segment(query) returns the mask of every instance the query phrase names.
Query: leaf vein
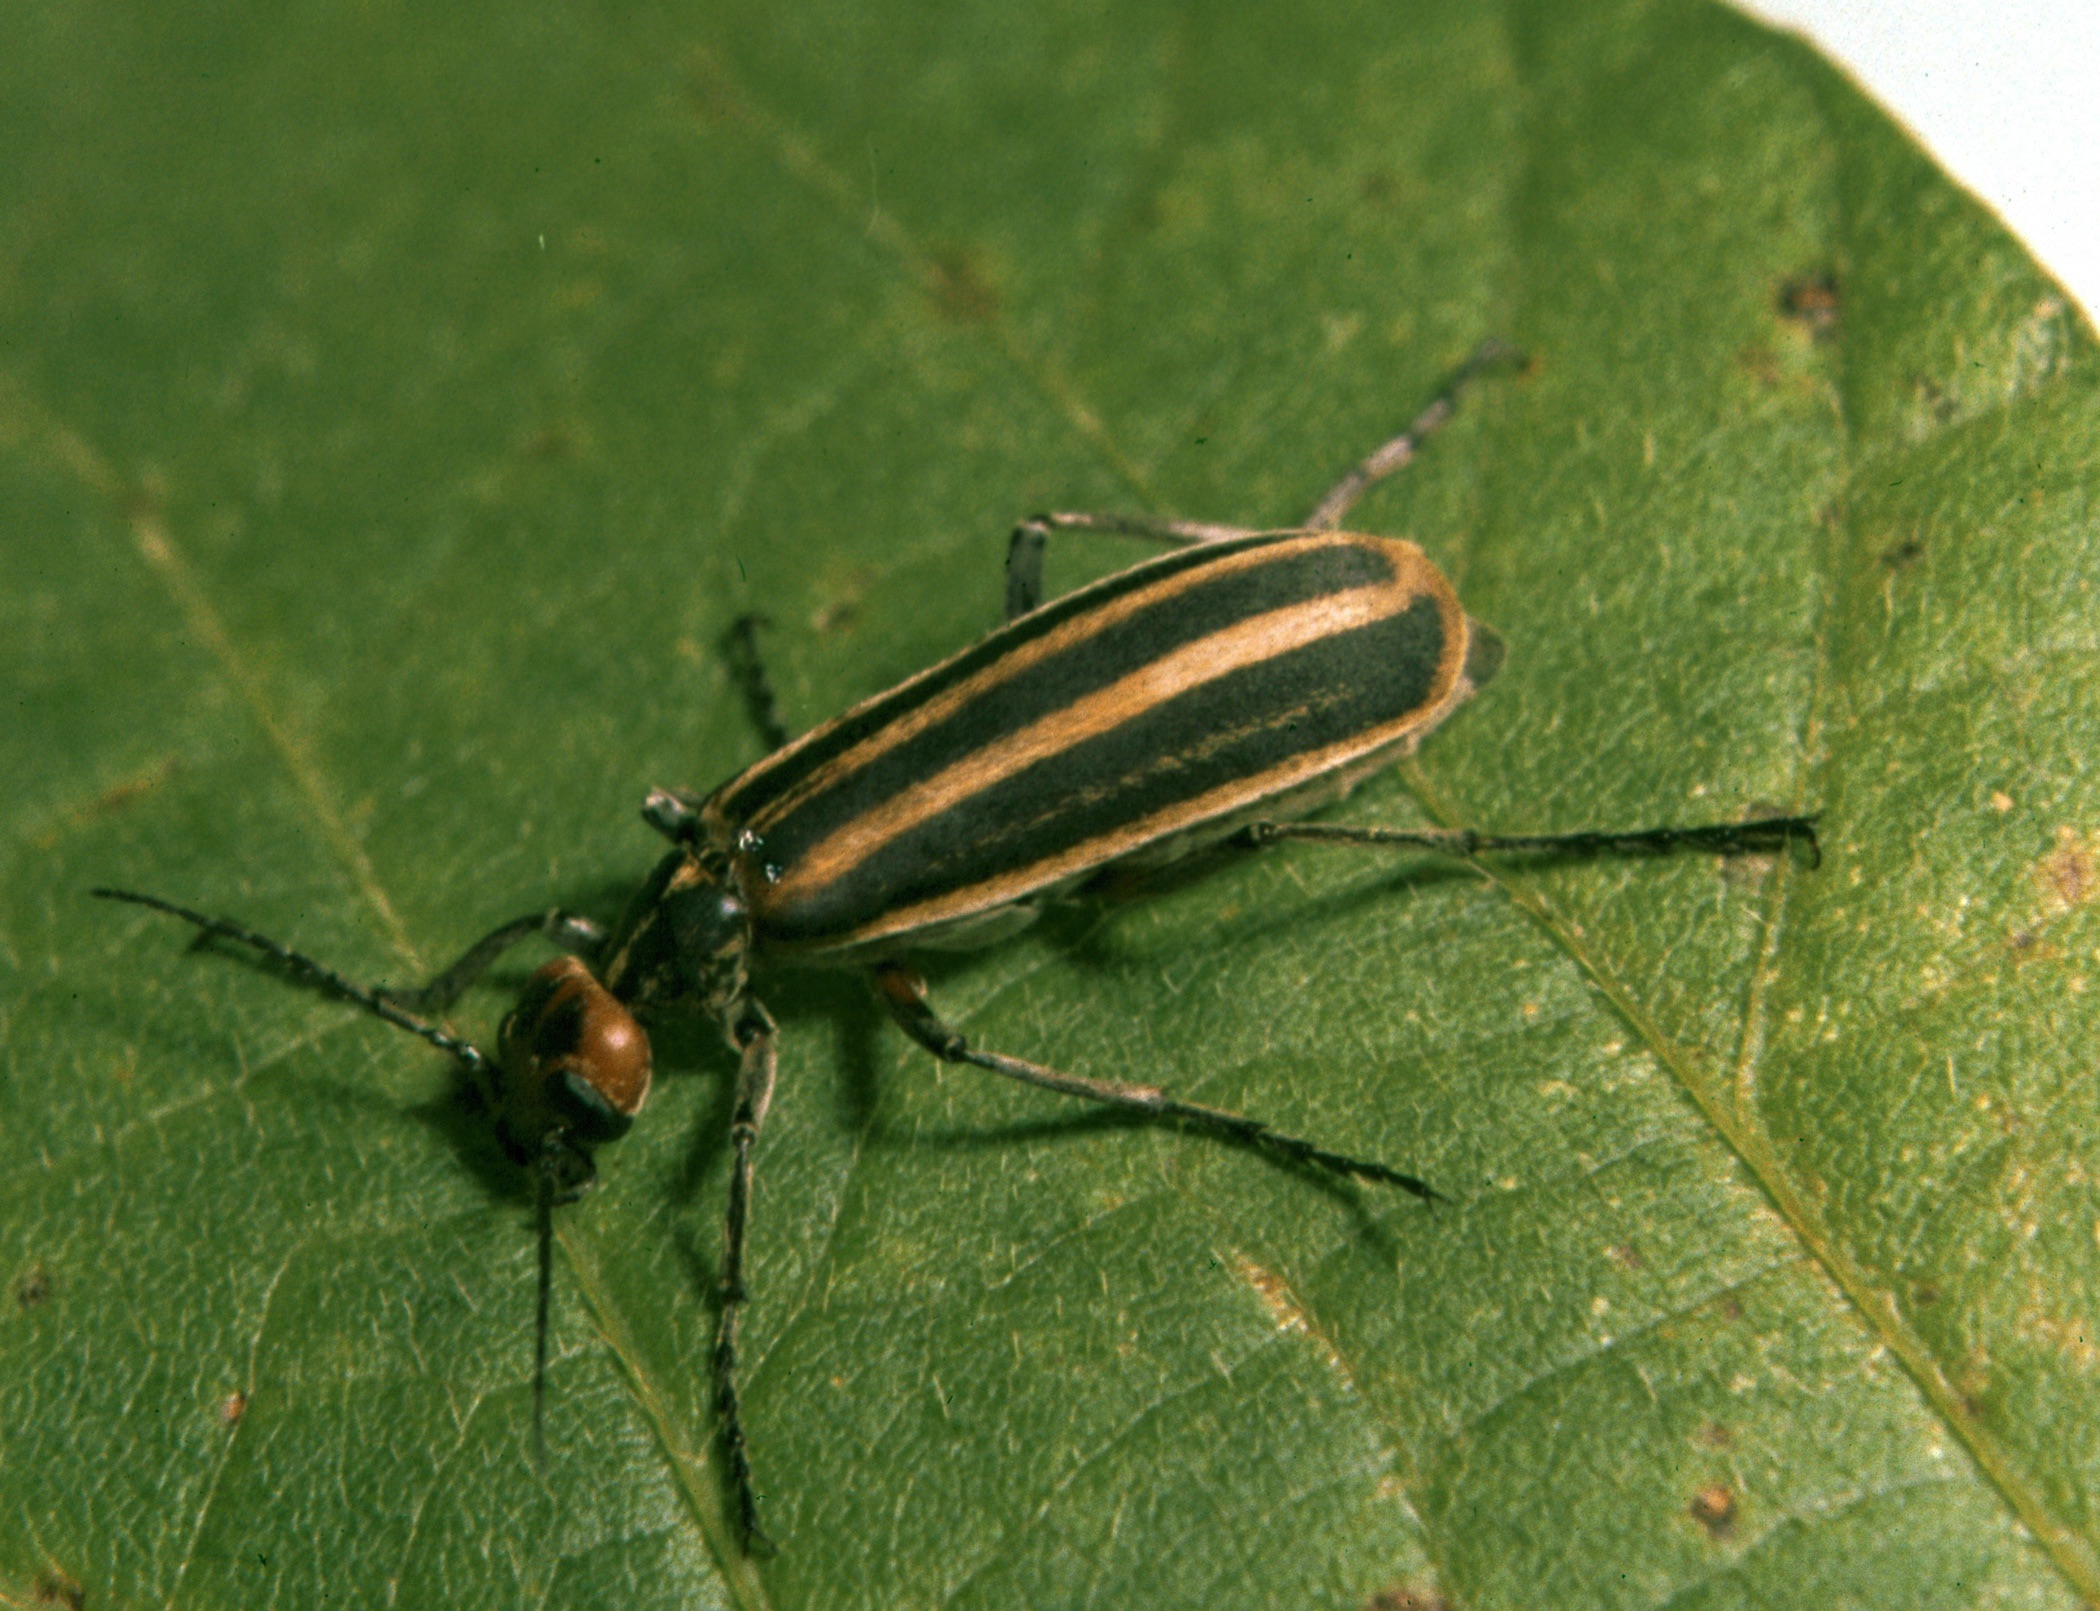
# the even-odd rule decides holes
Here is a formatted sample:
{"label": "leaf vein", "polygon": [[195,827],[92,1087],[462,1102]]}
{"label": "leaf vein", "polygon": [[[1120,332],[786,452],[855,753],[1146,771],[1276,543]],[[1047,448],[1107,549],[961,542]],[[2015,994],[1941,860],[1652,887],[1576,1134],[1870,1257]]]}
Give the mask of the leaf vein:
{"label": "leaf vein", "polygon": [[[709,104],[755,135],[778,166],[847,219],[858,215],[860,194],[826,158],[814,140],[783,116],[760,104],[732,77],[718,52],[705,48],[696,56],[696,69],[708,79]],[[994,348],[1145,505],[1156,501],[1147,474],[1125,450],[1058,364],[1026,343],[1003,313],[994,308],[971,325],[986,332]],[[934,296],[949,277],[896,215],[877,204],[869,213],[863,233],[891,256],[922,291]]]}

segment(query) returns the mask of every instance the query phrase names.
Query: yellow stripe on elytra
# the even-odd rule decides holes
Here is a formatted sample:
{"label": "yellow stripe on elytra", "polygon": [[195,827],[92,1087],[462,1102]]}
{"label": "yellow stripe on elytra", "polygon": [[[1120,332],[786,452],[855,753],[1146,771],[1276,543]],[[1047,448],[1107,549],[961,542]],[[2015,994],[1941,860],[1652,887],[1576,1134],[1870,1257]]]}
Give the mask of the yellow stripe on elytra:
{"label": "yellow stripe on elytra", "polygon": [[[962,682],[901,715],[839,755],[824,762],[743,824],[760,834],[836,783],[1046,660],[1073,649],[1099,633],[1182,592],[1239,571],[1274,562],[1280,553],[1335,545],[1335,537],[1321,533],[1302,547],[1293,543],[1253,546],[1204,566],[1165,577],[1156,584],[1076,616],[1037,638],[1023,642]],[[793,765],[797,752],[831,728],[851,720],[870,704],[898,699],[916,685],[939,675],[949,662],[944,660],[900,685],[855,706],[752,768],[724,793],[723,807],[734,812],[736,786],[747,786],[783,765]]]}
{"label": "yellow stripe on elytra", "polygon": [[1022,769],[1062,753],[1196,687],[1332,636],[1367,626],[1409,608],[1420,595],[1411,587],[1388,582],[1339,592],[1256,616],[1181,646],[1100,689],[1046,715],[901,791],[880,809],[846,823],[795,859],[782,878],[764,890],[765,905],[783,905],[807,898],[891,842]]}
{"label": "yellow stripe on elytra", "polygon": [[1455,655],[1440,662],[1438,696],[1394,722],[1225,785],[1000,876],[979,881],[887,913],[848,932],[826,937],[821,949],[828,951],[880,941],[1007,905],[1181,831],[1233,815],[1332,774],[1361,774],[1389,764],[1391,749],[1419,731],[1436,726],[1459,695]]}

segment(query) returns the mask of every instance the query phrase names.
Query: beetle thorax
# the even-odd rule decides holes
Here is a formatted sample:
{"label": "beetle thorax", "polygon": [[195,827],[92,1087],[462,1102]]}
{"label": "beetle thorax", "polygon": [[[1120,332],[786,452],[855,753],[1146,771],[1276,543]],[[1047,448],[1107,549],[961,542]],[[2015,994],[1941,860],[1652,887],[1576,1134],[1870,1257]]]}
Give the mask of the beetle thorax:
{"label": "beetle thorax", "polygon": [[641,1009],[688,1001],[717,1019],[724,1018],[745,993],[752,920],[729,859],[710,847],[677,849],[662,859],[633,898],[615,934],[604,975],[607,986],[622,1000]]}

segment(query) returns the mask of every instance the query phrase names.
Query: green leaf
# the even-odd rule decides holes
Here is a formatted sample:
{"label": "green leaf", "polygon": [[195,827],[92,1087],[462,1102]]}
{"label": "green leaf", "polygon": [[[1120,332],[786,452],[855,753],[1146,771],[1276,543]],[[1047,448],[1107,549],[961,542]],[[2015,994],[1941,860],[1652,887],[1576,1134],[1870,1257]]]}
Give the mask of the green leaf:
{"label": "green leaf", "polygon": [[[6,864],[0,899],[0,1604],[225,1605],[2068,1606],[2100,1595],[2100,1032],[2093,339],[2013,241],[1805,47],[1693,0],[1204,7],[1054,5],[69,7],[16,7],[0,72],[0,668]],[[560,1230],[548,1467],[530,1459],[530,1202],[429,1050],[86,888],[119,882],[243,917],[365,978],[416,976],[503,918],[558,902],[609,914],[655,854],[634,807],[651,784],[711,785],[759,753],[718,641],[738,612],[760,608],[787,717],[806,726],[966,642],[996,617],[1005,526],[1046,505],[1287,523],[1489,333],[1530,350],[1355,520],[1423,541],[1513,651],[1500,679],[1409,766],[1360,790],[1340,819],[1546,829],[1728,818],[1761,803],[1823,811],[1821,870],[1710,860],[1488,869],[1289,846],[1138,903],[1082,908],[936,975],[937,1000],[982,1043],[1091,1074],[1142,1079],[1422,1173],[1453,1201],[1326,1189],[1227,1146],[1100,1119],[908,1051],[850,975],[769,972],[783,1083],[761,1150],[747,1335],[749,1431],[777,1557],[748,1563],[732,1548],[708,1396],[730,1064],[703,1032],[666,1026],[652,1108]],[[488,1038],[529,957],[461,1004],[460,1026]],[[1138,553],[1074,544],[1053,561],[1064,586]]]}

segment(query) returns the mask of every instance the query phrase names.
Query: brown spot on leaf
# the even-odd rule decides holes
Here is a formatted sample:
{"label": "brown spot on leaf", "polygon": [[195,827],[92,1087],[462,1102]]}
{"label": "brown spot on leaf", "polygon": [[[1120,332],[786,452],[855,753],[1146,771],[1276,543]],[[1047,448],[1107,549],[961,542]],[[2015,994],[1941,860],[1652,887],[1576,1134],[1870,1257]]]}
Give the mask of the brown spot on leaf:
{"label": "brown spot on leaf", "polygon": [[170,755],[143,772],[113,785],[92,801],[87,811],[94,816],[106,816],[122,810],[137,799],[165,783],[176,771],[177,761]]}
{"label": "brown spot on leaf", "polygon": [[1278,1330],[1308,1334],[1312,1330],[1309,1321],[1283,1276],[1240,1255],[1233,1260],[1234,1272],[1256,1292]]}
{"label": "brown spot on leaf", "polygon": [[932,252],[928,265],[928,291],[941,314],[959,324],[978,324],[991,321],[999,311],[997,297],[971,254],[963,248],[949,247]]}
{"label": "brown spot on leaf", "polygon": [[527,439],[521,447],[521,456],[530,461],[545,463],[571,457],[576,449],[573,436],[565,426],[556,425],[540,430]]}
{"label": "brown spot on leaf", "polygon": [[86,1594],[82,1585],[57,1568],[49,1568],[38,1577],[33,1592],[36,1604],[66,1607],[70,1611],[82,1611],[86,1603]]}
{"label": "brown spot on leaf", "polygon": [[863,567],[856,567],[831,589],[831,596],[813,610],[809,618],[811,629],[822,635],[849,630],[858,622],[865,596],[874,579],[874,573]]}
{"label": "brown spot on leaf", "polygon": [[53,849],[60,843],[65,831],[117,813],[166,782],[177,770],[177,761],[171,755],[127,778],[118,781],[87,802],[68,807],[57,820],[31,837],[38,849]]}
{"label": "brown spot on leaf", "polygon": [[1734,1439],[1732,1431],[1726,1426],[1718,1422],[1707,1422],[1694,1435],[1694,1440],[1705,1446],[1715,1448],[1725,1448],[1733,1445]]}
{"label": "brown spot on leaf", "polygon": [[2095,886],[2094,849],[2092,842],[2068,826],[2058,826],[2054,849],[2039,861],[2037,871],[2047,901],[2059,910],[2068,910],[2082,904],[2093,896]]}
{"label": "brown spot on leaf", "polygon": [[817,633],[826,635],[851,628],[858,620],[859,608],[858,599],[843,598],[823,605],[811,612],[810,625]]}
{"label": "brown spot on leaf", "polygon": [[1450,1602],[1434,1590],[1406,1585],[1397,1585],[1376,1591],[1365,1603],[1364,1611],[1450,1611]]}
{"label": "brown spot on leaf", "polygon": [[1621,1268],[1630,1272],[1640,1270],[1645,1263],[1636,1247],[1630,1242],[1623,1242],[1605,1248],[1606,1257]]}
{"label": "brown spot on leaf", "polygon": [[1350,1376],[1347,1366],[1328,1338],[1320,1331],[1282,1275],[1264,1267],[1242,1254],[1234,1253],[1229,1261],[1233,1272],[1254,1290],[1279,1331],[1305,1336],[1320,1350],[1330,1368],[1346,1380]]}
{"label": "brown spot on leaf", "polygon": [[237,1425],[245,1413],[249,1401],[248,1396],[244,1391],[237,1390],[224,1397],[218,1407],[218,1413],[221,1420],[229,1426]]}
{"label": "brown spot on leaf", "polygon": [[1934,424],[1943,425],[1950,423],[1959,413],[1960,403],[1932,378],[1921,373],[1913,376],[1914,399],[1919,410]]}
{"label": "brown spot on leaf", "polygon": [[1689,1513],[1716,1542],[1726,1538],[1733,1532],[1737,1509],[1736,1495],[1728,1486],[1716,1483],[1702,1488],[1694,1496],[1688,1508]]}
{"label": "brown spot on leaf", "polygon": [[1921,539],[1914,534],[1894,541],[1882,549],[1877,556],[1880,563],[1891,570],[1900,570],[1915,562],[1924,553],[1924,545]]}
{"label": "brown spot on leaf", "polygon": [[1965,1413],[1981,1417],[1984,1413],[1984,1401],[1992,1386],[1992,1362],[1988,1352],[1980,1348],[1973,1348],[1952,1373],[1952,1383],[1963,1404]]}
{"label": "brown spot on leaf", "polygon": [[1781,317],[1802,325],[1816,341],[1828,340],[1837,333],[1841,318],[1841,303],[1836,278],[1827,272],[1792,277],[1782,285],[1776,301]]}
{"label": "brown spot on leaf", "polygon": [[1929,1283],[1921,1283],[1913,1290],[1913,1304],[1920,1308],[1929,1308],[1939,1301],[1940,1294],[1937,1287]]}
{"label": "brown spot on leaf", "polygon": [[25,1310],[39,1306],[51,1296],[52,1286],[49,1273],[45,1265],[38,1261],[19,1278],[15,1287],[15,1297],[19,1306]]}

